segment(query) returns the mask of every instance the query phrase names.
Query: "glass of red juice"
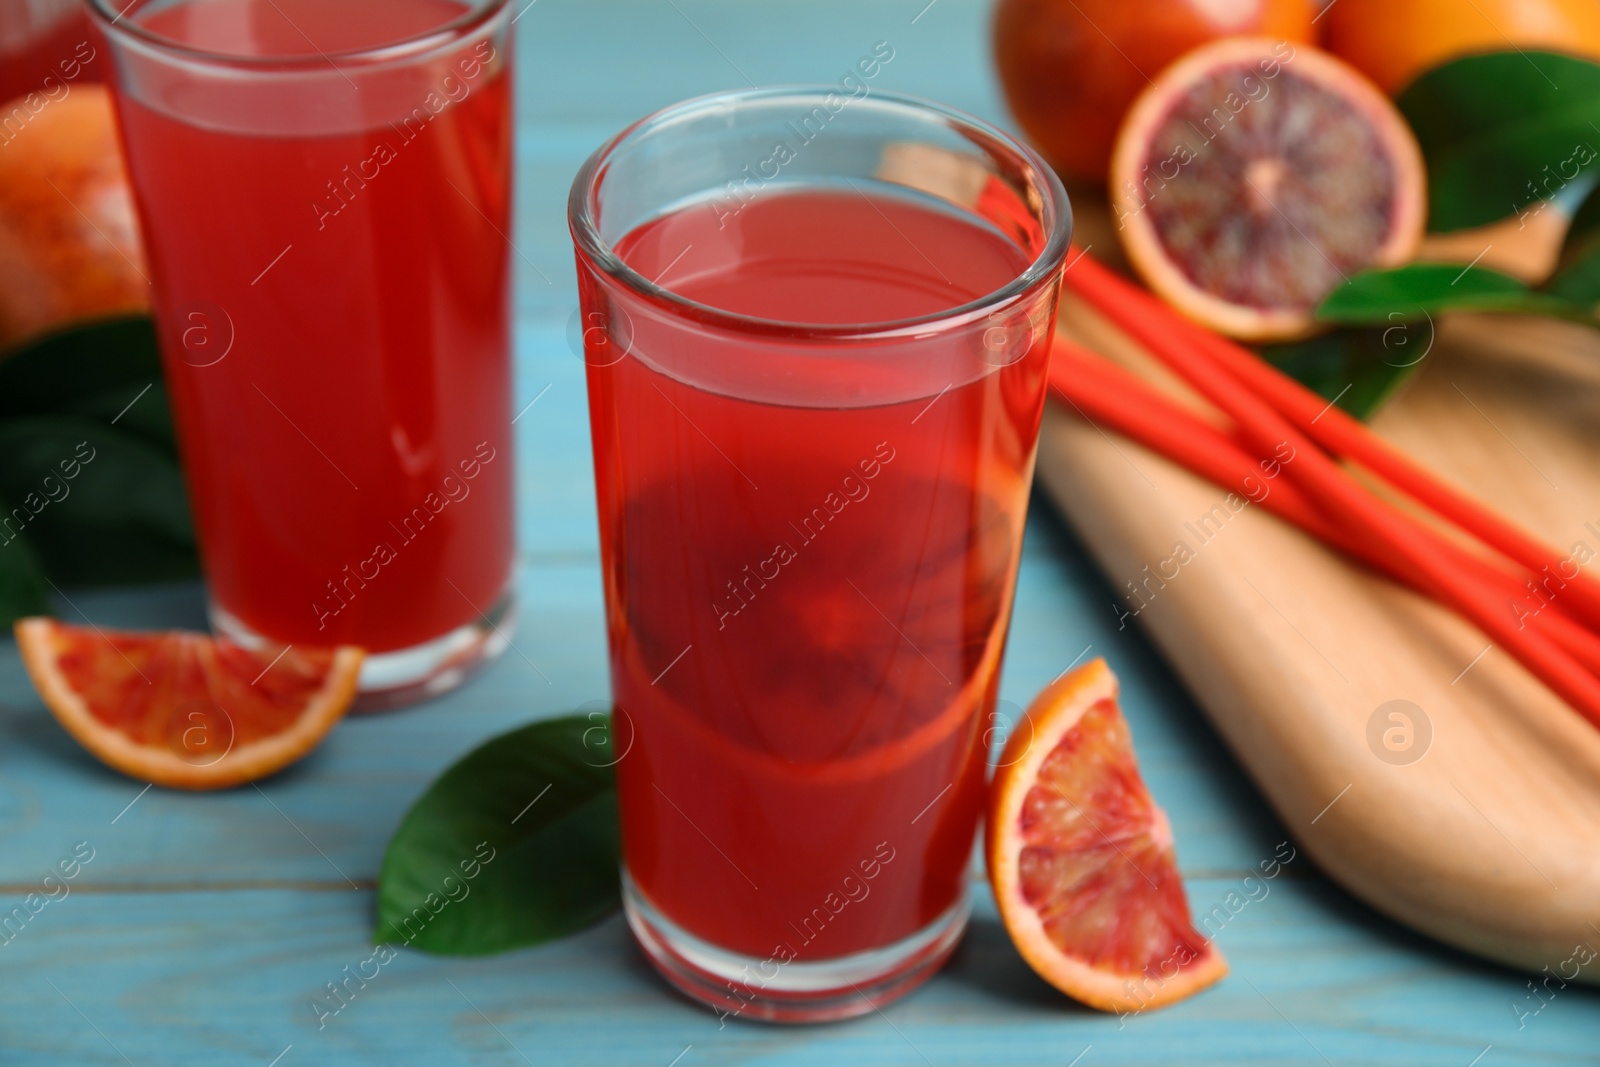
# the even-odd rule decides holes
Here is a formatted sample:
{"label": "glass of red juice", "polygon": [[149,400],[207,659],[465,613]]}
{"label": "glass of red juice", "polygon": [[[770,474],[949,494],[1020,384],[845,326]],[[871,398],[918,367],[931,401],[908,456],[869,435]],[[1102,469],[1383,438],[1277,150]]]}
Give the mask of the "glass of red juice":
{"label": "glass of red juice", "polygon": [[359,644],[368,650],[358,708],[396,706],[447,691],[505,645],[514,607],[510,333],[511,93],[509,10],[502,0],[93,0],[92,12],[110,46],[112,91],[150,264],[164,367],[217,630],[248,643]]}
{"label": "glass of red juice", "polygon": [[986,748],[1021,545],[1070,211],[1060,181],[1032,151],[978,119],[870,86],[886,57],[874,52],[840,86],[742,91],[686,102],[641,121],[604,146],[579,171],[568,205],[576,248],[608,624],[627,915],[640,946],[670,982],[729,1017],[815,1022],[863,1013],[916,986],[948,957],[966,924],[968,870],[985,787]]}

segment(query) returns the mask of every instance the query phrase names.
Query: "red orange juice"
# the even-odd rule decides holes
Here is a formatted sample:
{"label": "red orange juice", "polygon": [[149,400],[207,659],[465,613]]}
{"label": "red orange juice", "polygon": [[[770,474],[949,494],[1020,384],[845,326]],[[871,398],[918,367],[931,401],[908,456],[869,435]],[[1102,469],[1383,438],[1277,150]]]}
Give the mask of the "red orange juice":
{"label": "red orange juice", "polygon": [[[618,765],[629,871],[641,891],[673,921],[710,942],[761,958],[786,945],[805,961],[847,955],[908,937],[955,904],[961,893],[983,787],[982,715],[993,701],[1040,405],[1040,359],[1023,361],[945,391],[884,405],[823,409],[757,401],[698,389],[631,358],[591,372],[592,417],[615,430],[595,440],[616,664],[614,698],[637,732],[632,755]],[[1023,252],[997,233],[913,203],[844,192],[775,193],[741,212],[735,238],[703,207],[686,209],[628,235],[617,251],[639,273],[655,278],[687,247],[664,280],[678,294],[716,307],[782,321],[870,322],[946,310],[997,289],[1027,266]]]}

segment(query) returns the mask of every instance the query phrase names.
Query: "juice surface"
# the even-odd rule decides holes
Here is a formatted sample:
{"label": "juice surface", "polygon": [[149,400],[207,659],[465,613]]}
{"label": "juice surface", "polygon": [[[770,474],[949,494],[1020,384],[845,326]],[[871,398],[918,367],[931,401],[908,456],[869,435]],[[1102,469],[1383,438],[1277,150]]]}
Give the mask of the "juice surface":
{"label": "juice surface", "polygon": [[[651,359],[656,337],[638,321],[630,357],[589,372],[613,669],[625,859],[636,885],[668,919],[721,947],[760,958],[821,960],[885,946],[926,926],[960,898],[981,803],[987,737],[1043,393],[1044,350],[965,380],[922,386],[878,378],[889,404],[827,408],[749,399],[698,386],[663,372]],[[1020,274],[1029,258],[997,232],[909,199],[848,190],[763,192],[732,217],[695,205],[638,228],[616,246],[627,264],[680,295],[718,308],[790,323],[868,323],[943,311],[991,293]],[[838,374],[847,348],[813,340],[816,374]],[[966,345],[971,335],[954,333],[929,345]]]}
{"label": "juice surface", "polygon": [[408,39],[445,25],[470,9],[458,0],[384,0],[364,3],[334,2],[327,0],[202,0],[167,7],[136,16],[138,23],[146,29],[195,48],[237,56],[306,56],[374,48]]}
{"label": "juice surface", "polygon": [[[182,106],[211,92],[207,85],[162,84],[163,103],[123,91],[117,100],[134,189],[145,230],[176,424],[210,588],[216,604],[251,629],[285,642],[354,642],[376,653],[420,644],[473,620],[495,602],[509,578],[513,554],[509,339],[510,117],[504,60],[487,41],[452,66],[432,97],[385,100],[380,86],[360,93],[329,69],[321,74],[362,121],[305,135],[254,132],[247,108],[235,113],[240,129],[188,120]],[[391,42],[448,21],[467,9],[443,0],[327,4],[319,0],[217,0],[169,7],[139,20],[150,30],[189,44],[255,55],[287,55],[314,45],[324,53]],[[250,103],[282,124],[284,111],[265,88]]]}

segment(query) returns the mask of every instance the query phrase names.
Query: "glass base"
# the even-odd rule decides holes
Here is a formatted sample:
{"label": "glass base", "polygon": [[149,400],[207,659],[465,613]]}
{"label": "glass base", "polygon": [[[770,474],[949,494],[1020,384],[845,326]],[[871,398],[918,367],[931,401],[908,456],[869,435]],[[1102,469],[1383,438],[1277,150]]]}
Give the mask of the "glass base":
{"label": "glass base", "polygon": [[[457,688],[507,649],[518,618],[515,591],[509,588],[488,611],[475,620],[430,641],[403,649],[368,655],[363,662],[357,697],[351,713],[384,711],[420,703]],[[211,600],[208,611],[214,631],[247,647],[255,647],[269,642]]]}
{"label": "glass base", "polygon": [[701,940],[665,918],[639,890],[624,867],[622,877],[624,911],[636,940],[657,970],[679,991],[715,1009],[721,1021],[738,1018],[787,1023],[831,1022],[866,1014],[910,992],[938,970],[954,949],[966,927],[971,905],[965,892],[953,906],[924,928],[897,942],[878,949],[816,962],[780,962],[731,952]]}

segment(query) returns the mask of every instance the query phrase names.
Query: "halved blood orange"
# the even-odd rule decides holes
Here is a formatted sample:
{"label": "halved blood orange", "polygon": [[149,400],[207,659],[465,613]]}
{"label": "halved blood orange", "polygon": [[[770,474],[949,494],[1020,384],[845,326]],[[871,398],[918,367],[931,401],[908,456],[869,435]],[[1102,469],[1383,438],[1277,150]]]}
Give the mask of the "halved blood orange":
{"label": "halved blood orange", "polygon": [[240,785],[277,771],[308,753],[342,717],[355,697],[363,652],[356,647],[247,649],[231,641],[188,632],[128,632],[67,625],[48,618],[26,618],[14,626],[20,652],[34,686],[61,724],[88,750],[111,767],[142,780],[174,788],[208,790]]}
{"label": "halved blood orange", "polygon": [[1118,135],[1110,172],[1112,201],[1126,255],[1150,287],[1182,312],[1213,329],[1246,340],[1283,340],[1311,331],[1315,307],[1335,288],[1361,269],[1399,265],[1414,255],[1423,234],[1426,214],[1425,172],[1421,152],[1405,120],[1383,94],[1353,67],[1309,45],[1242,37],[1198,48],[1160,74],[1134,103]]}
{"label": "halved blood orange", "polygon": [[1212,985],[1228,972],[1221,952],[1194,928],[1177,864],[1170,825],[1140,779],[1128,727],[1117,704],[1118,684],[1104,660],[1097,659],[1057,680],[1036,699],[1007,742],[991,787],[986,836],[989,875],[1003,921],[1022,956],[1049,983],[1078,1001],[1107,1012],[1135,1012],[1167,1005]]}

